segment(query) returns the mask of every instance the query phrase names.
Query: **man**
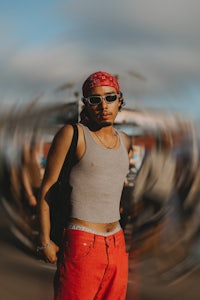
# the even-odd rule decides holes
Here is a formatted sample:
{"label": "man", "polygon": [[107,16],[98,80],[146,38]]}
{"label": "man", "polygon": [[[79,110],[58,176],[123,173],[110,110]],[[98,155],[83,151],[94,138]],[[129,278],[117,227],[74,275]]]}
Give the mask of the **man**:
{"label": "man", "polygon": [[117,79],[109,73],[103,72],[97,72],[90,75],[82,85],[84,107],[81,115],[82,121],[77,125],[79,134],[76,155],[78,162],[73,168],[70,175],[70,183],[73,188],[71,196],[72,213],[68,225],[63,234],[63,244],[60,252],[58,246],[50,240],[50,228],[49,207],[45,199],[47,192],[56,181],[72,139],[73,129],[71,125],[64,126],[55,136],[48,156],[46,169],[41,189],[40,204],[40,215],[41,229],[40,238],[41,246],[46,262],[53,263],[57,261],[57,270],[55,278],[55,300],[76,299],[84,300],[101,299],[125,299],[128,273],[128,256],[126,252],[123,232],[119,224],[120,215],[119,208],[121,194],[129,165],[128,153],[131,147],[131,142],[127,135],[114,129],[113,124],[116,117],[123,104],[123,99]]}

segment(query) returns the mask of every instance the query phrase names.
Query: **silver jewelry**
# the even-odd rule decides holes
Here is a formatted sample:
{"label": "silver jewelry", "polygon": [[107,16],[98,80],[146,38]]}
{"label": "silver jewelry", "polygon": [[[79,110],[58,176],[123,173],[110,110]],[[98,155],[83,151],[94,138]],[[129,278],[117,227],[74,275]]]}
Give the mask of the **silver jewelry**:
{"label": "silver jewelry", "polygon": [[114,134],[113,136],[117,137],[115,138],[115,142],[110,146],[106,145],[106,144],[103,140],[101,136],[98,135],[95,131],[93,132],[103,146],[108,149],[112,149],[115,148],[115,147],[117,144],[119,136],[118,135],[117,131],[113,130]]}
{"label": "silver jewelry", "polygon": [[39,252],[41,250],[48,248],[52,243],[51,239],[50,242],[44,245],[38,246],[37,247],[37,252]]}

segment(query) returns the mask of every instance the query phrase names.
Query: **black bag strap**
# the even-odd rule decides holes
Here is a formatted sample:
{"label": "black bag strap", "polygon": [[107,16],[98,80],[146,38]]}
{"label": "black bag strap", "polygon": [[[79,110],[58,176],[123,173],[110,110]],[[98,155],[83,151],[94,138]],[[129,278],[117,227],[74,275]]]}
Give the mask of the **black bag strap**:
{"label": "black bag strap", "polygon": [[73,128],[74,131],[70,147],[67,153],[62,167],[58,178],[58,182],[68,182],[69,178],[70,172],[75,161],[76,155],[76,151],[78,139],[78,129],[76,124],[72,124]]}

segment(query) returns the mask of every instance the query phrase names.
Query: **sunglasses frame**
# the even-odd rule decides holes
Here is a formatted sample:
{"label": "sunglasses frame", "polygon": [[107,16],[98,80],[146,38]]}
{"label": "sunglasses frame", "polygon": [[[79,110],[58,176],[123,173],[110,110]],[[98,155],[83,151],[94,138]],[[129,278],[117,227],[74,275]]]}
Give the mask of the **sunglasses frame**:
{"label": "sunglasses frame", "polygon": [[[113,94],[108,94],[103,96],[99,95],[98,96],[96,95],[87,97],[83,97],[82,100],[85,104],[86,101],[89,105],[93,106],[98,105],[102,103],[103,99],[106,101],[106,103],[110,104],[115,102],[116,101],[121,97],[121,92],[120,94],[116,93],[111,93]],[[90,102],[90,98],[100,98],[100,102],[98,103],[92,103]],[[106,97],[110,97],[111,96],[116,96],[116,99],[113,101],[107,101],[106,98]]]}

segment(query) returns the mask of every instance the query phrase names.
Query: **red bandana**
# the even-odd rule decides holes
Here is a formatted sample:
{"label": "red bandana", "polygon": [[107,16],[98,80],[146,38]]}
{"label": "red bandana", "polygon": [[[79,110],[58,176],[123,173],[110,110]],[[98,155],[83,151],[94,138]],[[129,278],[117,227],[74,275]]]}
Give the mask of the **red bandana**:
{"label": "red bandana", "polygon": [[105,72],[99,71],[92,74],[87,78],[83,84],[82,88],[83,96],[86,97],[87,97],[90,92],[91,89],[96,87],[103,86],[108,86],[113,87],[116,89],[117,93],[120,93],[120,89],[119,84],[116,78],[110,74]]}

